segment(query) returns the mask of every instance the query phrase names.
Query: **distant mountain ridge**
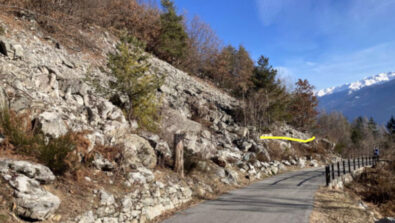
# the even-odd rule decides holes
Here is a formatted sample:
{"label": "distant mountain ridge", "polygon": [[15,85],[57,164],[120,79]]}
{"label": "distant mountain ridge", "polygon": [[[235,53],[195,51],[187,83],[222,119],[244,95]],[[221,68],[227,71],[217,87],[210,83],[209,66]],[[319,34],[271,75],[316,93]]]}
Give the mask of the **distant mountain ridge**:
{"label": "distant mountain ridge", "polygon": [[395,72],[390,72],[386,73],[382,73],[369,77],[367,77],[362,80],[351,83],[348,83],[340,86],[323,89],[316,92],[317,97],[322,97],[326,95],[329,95],[334,93],[343,91],[348,90],[349,95],[350,94],[355,91],[362,89],[362,88],[378,84],[381,84],[395,79]]}
{"label": "distant mountain ridge", "polygon": [[377,75],[363,79],[363,80],[340,86],[324,89],[316,92],[319,102],[319,108],[328,112],[335,111],[340,111],[351,121],[359,116],[373,117],[378,123],[383,124],[388,121],[391,115],[395,115],[395,72],[391,72],[387,73],[381,73]]}

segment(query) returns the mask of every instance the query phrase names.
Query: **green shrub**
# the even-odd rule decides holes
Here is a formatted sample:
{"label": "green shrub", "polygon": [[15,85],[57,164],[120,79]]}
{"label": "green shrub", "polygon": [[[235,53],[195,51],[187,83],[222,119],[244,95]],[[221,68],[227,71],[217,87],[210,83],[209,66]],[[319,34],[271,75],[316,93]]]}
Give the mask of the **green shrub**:
{"label": "green shrub", "polygon": [[147,55],[143,52],[144,45],[132,37],[122,37],[122,43],[117,46],[117,53],[109,55],[109,59],[108,66],[113,76],[118,80],[110,86],[128,96],[129,104],[127,108],[126,108],[128,120],[137,119],[140,126],[148,130],[155,131],[160,120],[159,111],[159,101],[156,95],[157,89],[163,84],[163,77],[159,77],[153,74],[148,74],[148,72],[150,65],[147,60]]}
{"label": "green shrub", "polygon": [[0,27],[0,35],[4,35],[5,34],[5,30],[1,25]]}
{"label": "green shrub", "polygon": [[60,175],[66,172],[70,168],[70,164],[68,162],[68,155],[75,149],[75,143],[70,133],[55,139],[50,139],[46,144],[45,138],[41,133],[35,134],[30,125],[29,114],[21,115],[16,115],[14,112],[4,109],[0,113],[0,132],[6,137],[6,141],[8,142],[15,153],[23,155],[27,155],[36,158],[41,163],[47,166],[56,174]]}
{"label": "green shrub", "polygon": [[70,134],[65,135],[55,139],[50,140],[47,145],[42,145],[38,159],[45,165],[49,167],[54,173],[60,175],[66,172],[70,167],[67,161],[68,155],[74,150],[75,146]]}
{"label": "green shrub", "polygon": [[0,127],[2,134],[6,136],[9,143],[13,146],[15,151],[20,154],[27,155],[32,155],[36,154],[39,148],[40,144],[42,144],[43,140],[42,136],[38,135],[34,135],[30,127],[28,119],[28,114],[22,115],[17,116],[14,112],[10,111],[7,109],[3,109],[0,113]]}

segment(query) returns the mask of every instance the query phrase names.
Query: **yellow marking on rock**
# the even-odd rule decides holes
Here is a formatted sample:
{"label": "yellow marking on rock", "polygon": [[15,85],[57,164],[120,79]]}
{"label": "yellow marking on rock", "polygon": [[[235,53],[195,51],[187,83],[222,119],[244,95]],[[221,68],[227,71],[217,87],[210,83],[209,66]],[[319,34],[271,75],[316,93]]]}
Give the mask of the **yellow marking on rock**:
{"label": "yellow marking on rock", "polygon": [[277,136],[261,136],[260,139],[275,139],[286,140],[299,142],[303,143],[307,143],[312,141],[315,140],[315,136],[312,137],[312,138],[304,140],[302,139],[298,139],[289,137]]}

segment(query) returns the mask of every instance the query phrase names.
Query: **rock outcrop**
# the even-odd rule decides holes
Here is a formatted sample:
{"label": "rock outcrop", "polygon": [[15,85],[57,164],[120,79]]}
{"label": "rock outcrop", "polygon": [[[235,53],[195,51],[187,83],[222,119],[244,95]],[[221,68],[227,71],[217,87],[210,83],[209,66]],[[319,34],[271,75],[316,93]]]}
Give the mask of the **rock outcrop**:
{"label": "rock outcrop", "polygon": [[13,188],[16,199],[16,204],[15,213],[25,219],[38,220],[44,220],[50,217],[56,210],[59,206],[61,201],[58,197],[45,190],[40,184],[47,184],[55,180],[55,177],[51,171],[45,166],[24,161],[18,161],[6,159],[0,159],[0,174],[11,186]]}

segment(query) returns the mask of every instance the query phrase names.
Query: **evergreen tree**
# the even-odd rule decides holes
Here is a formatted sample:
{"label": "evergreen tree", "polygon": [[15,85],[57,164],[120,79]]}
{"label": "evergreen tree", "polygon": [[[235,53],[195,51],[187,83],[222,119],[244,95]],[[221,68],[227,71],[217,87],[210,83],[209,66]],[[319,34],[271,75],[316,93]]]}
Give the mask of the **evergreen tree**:
{"label": "evergreen tree", "polygon": [[377,124],[374,120],[373,117],[370,117],[369,121],[368,122],[368,127],[373,136],[373,137],[377,137],[379,133],[378,126],[377,128]]}
{"label": "evergreen tree", "polygon": [[171,0],[161,0],[162,7],[164,8],[165,12],[161,14],[160,18],[161,24],[161,29],[159,38],[158,45],[155,50],[157,55],[161,58],[172,64],[176,65],[180,63],[182,58],[185,56],[188,44],[187,45],[188,36],[185,30],[183,23],[183,17],[177,15],[176,10],[174,4]]}
{"label": "evergreen tree", "polygon": [[287,121],[289,117],[288,109],[290,98],[285,88],[276,77],[277,71],[270,66],[268,58],[261,56],[258,62],[258,65],[254,67],[250,80],[252,86],[249,91],[248,94],[247,106],[245,110],[245,117],[248,121],[248,123],[255,125],[260,129],[264,129],[268,125],[276,121]]}
{"label": "evergreen tree", "polygon": [[365,131],[364,118],[360,116],[356,118],[352,124],[351,137],[352,142],[356,145],[359,145],[362,140],[363,140],[366,135],[364,129]]}
{"label": "evergreen tree", "polygon": [[152,131],[156,130],[156,123],[158,123],[159,115],[158,101],[156,95],[157,89],[163,84],[163,79],[151,74],[146,73],[149,69],[150,65],[147,61],[147,56],[143,53],[144,46],[134,38],[123,37],[121,42],[117,47],[117,53],[109,55],[108,67],[110,68],[112,74],[117,80],[113,83],[111,87],[127,95],[129,102],[129,106],[127,109],[127,115],[129,120],[136,118],[140,126]]}
{"label": "evergreen tree", "polygon": [[258,65],[254,68],[253,76],[252,76],[251,80],[254,86],[255,90],[262,89],[268,89],[269,91],[277,87],[278,86],[278,82],[276,80],[277,70],[273,69],[271,65],[269,63],[269,58],[262,56],[261,56],[258,61]]}
{"label": "evergreen tree", "polygon": [[394,116],[391,116],[390,120],[388,121],[386,126],[387,128],[387,129],[391,135],[395,135],[395,120]]}

